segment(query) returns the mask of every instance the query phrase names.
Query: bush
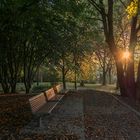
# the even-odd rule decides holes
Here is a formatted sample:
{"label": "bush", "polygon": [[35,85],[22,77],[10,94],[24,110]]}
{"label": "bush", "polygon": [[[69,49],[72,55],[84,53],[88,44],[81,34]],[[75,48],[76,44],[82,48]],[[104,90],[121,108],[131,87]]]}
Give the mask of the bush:
{"label": "bush", "polygon": [[50,88],[50,86],[41,84],[39,85],[34,85],[32,89],[32,92],[41,92],[46,90]]}

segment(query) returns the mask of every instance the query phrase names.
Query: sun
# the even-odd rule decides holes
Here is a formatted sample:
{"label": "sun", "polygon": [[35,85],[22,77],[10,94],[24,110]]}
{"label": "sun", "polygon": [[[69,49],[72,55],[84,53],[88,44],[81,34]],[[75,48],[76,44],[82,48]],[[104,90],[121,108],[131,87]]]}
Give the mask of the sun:
{"label": "sun", "polygon": [[124,53],[123,51],[123,57],[126,61],[127,60],[130,58],[130,52],[129,51],[125,51]]}

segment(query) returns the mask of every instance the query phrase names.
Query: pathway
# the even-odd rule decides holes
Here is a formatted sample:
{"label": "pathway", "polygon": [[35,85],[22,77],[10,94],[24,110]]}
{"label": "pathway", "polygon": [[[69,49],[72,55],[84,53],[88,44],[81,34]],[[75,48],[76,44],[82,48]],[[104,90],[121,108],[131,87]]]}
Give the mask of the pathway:
{"label": "pathway", "polygon": [[[99,92],[91,90],[79,90],[78,93],[73,93],[66,96],[62,101],[54,110],[51,115],[46,115],[48,114],[41,115],[41,119],[39,119],[40,116],[36,118],[28,125],[21,131],[22,135],[26,135],[37,134],[47,134],[52,138],[51,136],[55,137],[56,135],[61,137],[62,136],[69,136],[69,140],[78,140],[76,139],[85,140],[139,140],[140,138],[140,119],[136,114],[126,107],[121,104],[115,99],[110,95],[103,92]],[[46,139],[49,140],[49,138]]]}

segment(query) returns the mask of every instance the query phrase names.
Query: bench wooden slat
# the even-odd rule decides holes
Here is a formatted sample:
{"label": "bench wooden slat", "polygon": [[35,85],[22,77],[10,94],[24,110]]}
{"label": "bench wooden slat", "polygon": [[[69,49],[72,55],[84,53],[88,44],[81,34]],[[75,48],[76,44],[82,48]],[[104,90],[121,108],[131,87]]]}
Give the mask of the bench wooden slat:
{"label": "bench wooden slat", "polygon": [[60,83],[59,85],[56,86],[57,93],[60,93],[62,91],[63,87]]}
{"label": "bench wooden slat", "polygon": [[45,93],[47,97],[48,101],[55,97],[56,95],[53,88],[50,89],[45,92]]}
{"label": "bench wooden slat", "polygon": [[29,100],[31,107],[32,112],[34,113],[40,109],[40,108],[46,104],[46,99],[44,95],[44,93],[42,93],[40,94],[35,96],[29,99]]}

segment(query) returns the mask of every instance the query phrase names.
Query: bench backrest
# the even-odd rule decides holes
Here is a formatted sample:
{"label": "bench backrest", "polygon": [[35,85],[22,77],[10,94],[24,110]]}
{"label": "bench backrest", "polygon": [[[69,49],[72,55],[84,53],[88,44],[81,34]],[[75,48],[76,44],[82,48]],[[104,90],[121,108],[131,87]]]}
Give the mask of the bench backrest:
{"label": "bench backrest", "polygon": [[56,96],[55,93],[54,89],[52,88],[50,89],[46,91],[45,90],[45,94],[48,100],[50,100]]}
{"label": "bench backrest", "polygon": [[61,92],[63,89],[63,88],[62,84],[60,84],[56,86],[57,93]]}
{"label": "bench backrest", "polygon": [[30,104],[32,112],[34,113],[40,109],[45,103],[46,105],[46,97],[45,99],[44,93],[42,93],[40,94],[35,96],[29,99]]}

